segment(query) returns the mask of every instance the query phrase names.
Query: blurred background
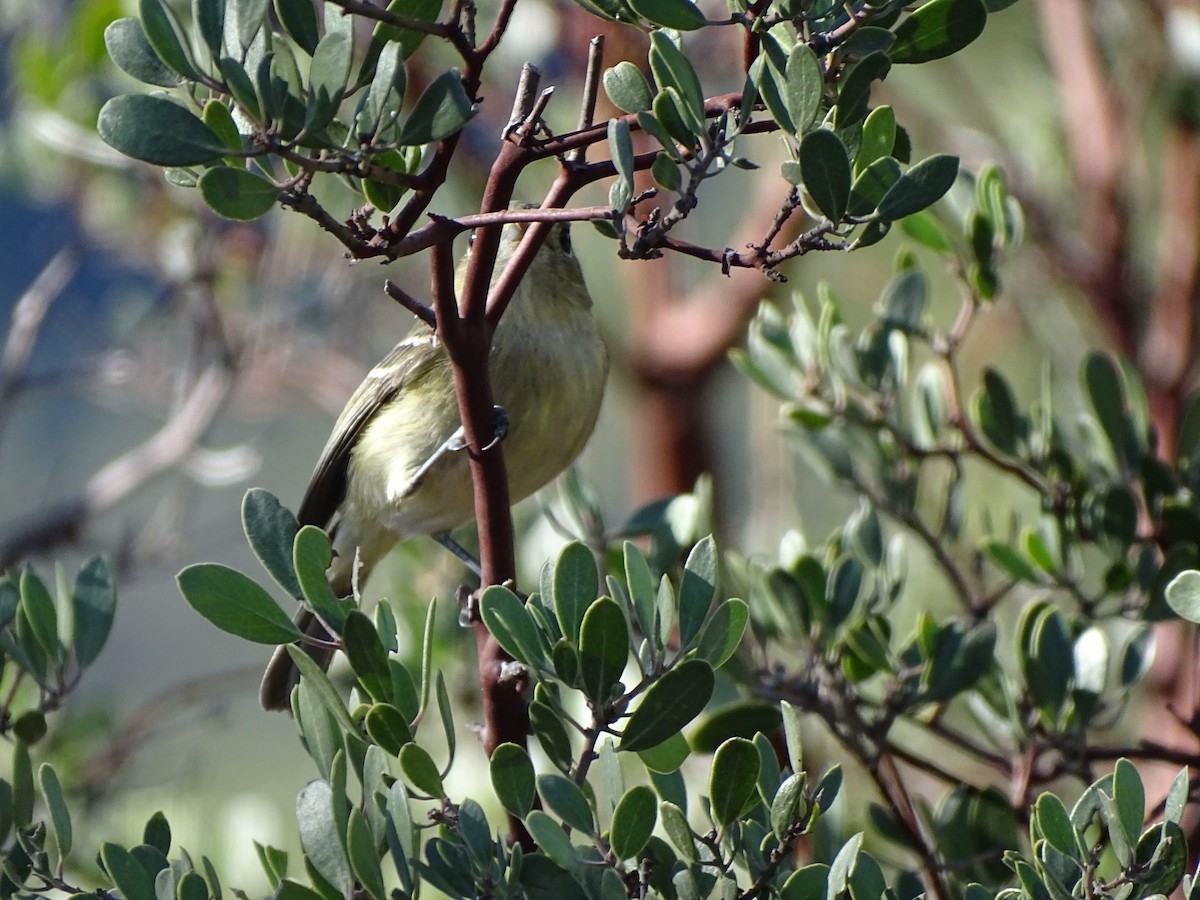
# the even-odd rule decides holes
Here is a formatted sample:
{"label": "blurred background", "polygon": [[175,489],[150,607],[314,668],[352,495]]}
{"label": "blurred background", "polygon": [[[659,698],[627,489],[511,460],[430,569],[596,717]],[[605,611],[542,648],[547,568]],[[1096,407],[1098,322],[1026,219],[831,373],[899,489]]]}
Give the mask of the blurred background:
{"label": "blurred background", "polygon": [[[261,486],[295,506],[337,413],[366,370],[407,331],[413,318],[382,292],[385,277],[428,300],[426,259],[354,264],[311,221],[278,210],[250,226],[216,219],[192,192],[106,147],[94,133],[102,101],[136,86],[106,59],[102,29],[137,6],[122,0],[6,0],[0,14],[0,562],[75,567],[93,552],[119,563],[120,605],[112,641],[48,739],[60,770],[94,802],[89,827],[117,839],[133,839],[154,809],[165,810],[181,842],[218,860],[228,881],[252,891],[266,887],[248,840],[294,845],[293,797],[313,774],[287,717],[259,712],[255,688],[268,652],[216,631],[184,605],[173,578],[188,563],[213,559],[261,575],[239,532],[239,502],[248,486]],[[1026,398],[1034,392],[1042,358],[1052,361],[1063,408],[1078,404],[1078,364],[1088,347],[1105,346],[1134,358],[1146,379],[1165,447],[1192,377],[1200,198],[1196,89],[1200,66],[1200,3],[1141,0],[1023,0],[991,17],[983,37],[962,53],[930,65],[892,70],[875,101],[894,104],[919,157],[956,152],[969,169],[997,161],[1026,209],[1026,244],[1003,269],[1004,290],[965,354],[972,366],[999,365]],[[856,505],[812,475],[778,426],[778,406],[733,371],[724,358],[761,298],[786,306],[828,280],[852,323],[866,322],[905,242],[900,233],[853,256],[813,254],[792,262],[781,286],[746,271],[729,278],[693,259],[620,263],[612,243],[584,224],[574,237],[615,361],[600,426],[578,465],[609,524],[619,523],[648,500],[691,489],[700,475],[712,473],[717,539],[747,555],[774,556],[784,532],[799,526],[815,544]],[[521,0],[506,51],[489,70],[491,91],[434,209],[447,216],[474,211],[522,62],[531,59],[558,90],[546,116],[559,131],[573,128],[587,45],[598,22],[568,3]],[[440,547],[420,538],[405,545],[367,593],[392,597],[417,636],[431,597],[439,597],[436,661],[467,702],[474,693],[472,637],[458,626],[453,596],[464,572]],[[787,185],[737,173],[716,181],[683,236],[700,244],[736,246],[759,234]],[[525,582],[564,539],[542,512],[558,503],[553,487],[518,509]],[[708,94],[741,88],[740,52],[714,45],[702,77]],[[645,60],[644,34],[611,26],[604,64]],[[953,279],[931,262],[935,319],[948,323],[960,302]],[[778,165],[778,139],[759,137],[741,151],[767,168]],[[538,201],[554,173],[529,171],[519,195]],[[348,216],[357,202],[349,190],[326,204]],[[409,66],[410,92],[423,85],[420,54]],[[480,751],[464,736],[461,773]],[[603,184],[576,204],[606,203]],[[438,72],[438,48],[429,46],[430,71]]]}

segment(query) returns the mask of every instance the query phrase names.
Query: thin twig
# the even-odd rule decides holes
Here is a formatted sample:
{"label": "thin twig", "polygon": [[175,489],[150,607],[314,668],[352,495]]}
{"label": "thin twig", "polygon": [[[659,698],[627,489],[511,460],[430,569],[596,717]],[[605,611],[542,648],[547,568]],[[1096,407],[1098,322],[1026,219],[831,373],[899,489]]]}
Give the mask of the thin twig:
{"label": "thin twig", "polygon": [[[588,59],[581,100],[578,130],[585,131],[593,127],[602,73],[604,46],[604,35],[596,35],[589,42]],[[587,145],[583,145],[570,151],[565,158],[566,162],[572,165],[586,162]]]}

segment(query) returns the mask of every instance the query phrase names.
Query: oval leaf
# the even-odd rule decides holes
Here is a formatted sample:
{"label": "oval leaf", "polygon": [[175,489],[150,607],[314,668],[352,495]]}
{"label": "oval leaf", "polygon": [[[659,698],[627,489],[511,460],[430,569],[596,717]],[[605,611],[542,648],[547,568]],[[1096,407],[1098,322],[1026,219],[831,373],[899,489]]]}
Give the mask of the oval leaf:
{"label": "oval leaf", "polygon": [[982,32],[986,24],[987,10],[982,0],[933,0],[915,11],[894,30],[896,39],[889,52],[894,63],[921,63],[951,55],[973,42]]}
{"label": "oval leaf", "polygon": [[208,169],[199,178],[197,186],[204,201],[214,212],[225,218],[238,221],[249,221],[260,217],[270,211],[278,199],[280,192],[278,187],[263,177],[244,169],[221,166]]}
{"label": "oval leaf", "polygon": [[851,185],[851,168],[846,149],[842,142],[833,132],[826,129],[818,129],[804,136],[800,144],[799,161],[804,185],[819,211],[832,222],[839,223],[846,211]]}
{"label": "oval leaf", "polygon": [[712,695],[715,681],[712,668],[703,660],[691,659],[671,669],[649,688],[641,702],[629,718],[622,735],[619,750],[632,751],[647,749],[664,741],[693,720],[703,709]]}
{"label": "oval leaf", "polygon": [[452,69],[439,76],[427,86],[418,99],[403,126],[398,142],[403,145],[419,145],[438,141],[460,130],[475,114],[476,108],[466,93],[458,69]]}
{"label": "oval leaf", "polygon": [[97,128],[101,138],[111,146],[130,157],[161,166],[188,166],[215,162],[226,150],[218,136],[187,108],[164,96],[150,94],[119,95],[107,101],[99,113]]}
{"label": "oval leaf", "polygon": [[890,221],[898,220],[927,208],[943,196],[953,185],[958,175],[959,161],[957,156],[946,154],[938,154],[923,160],[911,168],[896,182],[879,203],[879,215],[884,219]]}
{"label": "oval leaf", "polygon": [[731,738],[720,746],[715,753],[710,775],[709,790],[713,818],[717,825],[724,827],[738,818],[752,798],[757,799],[757,782],[761,763],[757,749],[752,741],[742,738]]}
{"label": "oval leaf", "polygon": [[231,568],[215,563],[190,565],[176,576],[179,587],[189,605],[218,628],[252,642],[267,644],[282,644],[299,640],[302,636],[300,630],[266,591],[250,578]]}

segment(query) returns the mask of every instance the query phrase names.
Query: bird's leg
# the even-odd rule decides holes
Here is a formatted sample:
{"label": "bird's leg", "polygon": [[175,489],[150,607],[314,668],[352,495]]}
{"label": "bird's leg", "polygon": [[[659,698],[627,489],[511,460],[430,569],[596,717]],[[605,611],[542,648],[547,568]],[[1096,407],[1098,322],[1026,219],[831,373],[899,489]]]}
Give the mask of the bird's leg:
{"label": "bird's leg", "polygon": [[449,533],[434,534],[432,538],[452,553],[461,561],[478,577],[482,579],[482,570],[479,561],[465,548],[451,537]]}
{"label": "bird's leg", "polygon": [[[419,489],[426,475],[439,460],[448,454],[466,449],[468,444],[462,425],[425,461],[414,475],[399,499],[403,500],[411,496]],[[506,437],[509,429],[509,416],[507,410],[500,406],[493,406],[493,439],[481,449],[486,450],[490,449]]]}

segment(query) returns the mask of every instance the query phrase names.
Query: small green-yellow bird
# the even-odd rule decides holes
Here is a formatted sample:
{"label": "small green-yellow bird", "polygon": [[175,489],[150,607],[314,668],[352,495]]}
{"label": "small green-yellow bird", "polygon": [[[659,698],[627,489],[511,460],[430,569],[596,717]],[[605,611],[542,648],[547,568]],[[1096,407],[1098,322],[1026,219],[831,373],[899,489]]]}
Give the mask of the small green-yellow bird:
{"label": "small green-yellow bird", "polygon": [[[434,329],[420,325],[373,369],[350,398],[322,452],[297,514],[300,525],[312,524],[330,531],[336,556],[327,573],[331,587],[340,598],[351,594],[355,574],[362,585],[375,565],[398,541],[419,535],[443,535],[474,517],[473,489],[467,453],[448,450],[461,427],[450,361]],[[592,302],[572,248],[568,224],[555,224],[514,294],[494,333],[488,368],[495,401],[507,414],[503,445],[513,503],[537,491],[574,461],[590,436],[600,410],[609,359],[592,313]],[[259,700],[265,709],[290,709],[290,693],[300,677],[284,646],[275,652],[262,681]],[[493,286],[515,252],[525,232],[525,224],[507,224],[504,231],[492,278]],[[310,610],[302,607],[295,620],[305,633],[327,641],[332,638]],[[301,644],[325,668],[333,652],[320,646]],[[461,292],[468,252],[457,268],[457,287]]]}

